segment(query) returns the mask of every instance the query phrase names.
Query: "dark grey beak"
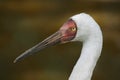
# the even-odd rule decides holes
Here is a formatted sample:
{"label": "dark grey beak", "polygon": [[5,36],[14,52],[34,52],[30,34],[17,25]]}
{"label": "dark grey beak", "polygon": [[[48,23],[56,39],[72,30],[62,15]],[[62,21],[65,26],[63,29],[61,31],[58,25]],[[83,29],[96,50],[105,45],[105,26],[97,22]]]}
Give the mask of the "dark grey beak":
{"label": "dark grey beak", "polygon": [[74,40],[75,34],[76,36],[77,28],[75,22],[71,19],[69,20],[65,23],[63,25],[59,30],[60,31],[58,31],[49,37],[44,40],[33,47],[29,49],[23,53],[14,60],[14,64],[15,63],[27,57],[28,56],[33,54],[47,47],[52,46],[58,43],[65,43],[71,41],[73,38]]}
{"label": "dark grey beak", "polygon": [[14,60],[14,64],[15,63],[25,58],[30,55],[34,54],[34,53],[39,51],[47,47],[52,46],[58,43],[61,43],[61,39],[62,35],[60,31],[59,31],[55,33],[44,40],[33,47],[29,49],[23,53]]}

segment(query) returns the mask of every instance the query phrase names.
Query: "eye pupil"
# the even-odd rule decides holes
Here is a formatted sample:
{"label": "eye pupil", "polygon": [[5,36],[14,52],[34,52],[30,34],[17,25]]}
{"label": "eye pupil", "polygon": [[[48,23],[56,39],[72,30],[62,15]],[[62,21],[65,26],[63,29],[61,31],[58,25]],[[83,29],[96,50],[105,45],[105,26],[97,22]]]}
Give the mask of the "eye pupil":
{"label": "eye pupil", "polygon": [[72,31],[76,31],[76,28],[72,27],[74,28],[71,28]]}

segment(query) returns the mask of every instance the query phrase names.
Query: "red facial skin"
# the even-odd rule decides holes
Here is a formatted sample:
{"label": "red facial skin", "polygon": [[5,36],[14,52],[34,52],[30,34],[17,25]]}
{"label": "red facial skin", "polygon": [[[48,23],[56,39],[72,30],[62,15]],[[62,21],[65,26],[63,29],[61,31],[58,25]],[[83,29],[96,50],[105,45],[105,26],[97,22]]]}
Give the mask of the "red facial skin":
{"label": "red facial skin", "polygon": [[65,23],[63,25],[60,29],[60,30],[62,34],[61,42],[64,43],[69,41],[73,39],[75,36],[77,32],[77,28],[75,22],[71,19],[69,20]]}

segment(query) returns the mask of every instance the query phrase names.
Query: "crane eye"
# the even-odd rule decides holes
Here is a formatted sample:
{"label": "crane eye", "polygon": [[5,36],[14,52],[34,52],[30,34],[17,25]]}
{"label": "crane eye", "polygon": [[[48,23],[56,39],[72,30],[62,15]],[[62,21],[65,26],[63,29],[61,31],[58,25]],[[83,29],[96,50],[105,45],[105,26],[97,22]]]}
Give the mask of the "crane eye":
{"label": "crane eye", "polygon": [[76,29],[77,28],[73,27],[72,26],[71,31],[76,31]]}

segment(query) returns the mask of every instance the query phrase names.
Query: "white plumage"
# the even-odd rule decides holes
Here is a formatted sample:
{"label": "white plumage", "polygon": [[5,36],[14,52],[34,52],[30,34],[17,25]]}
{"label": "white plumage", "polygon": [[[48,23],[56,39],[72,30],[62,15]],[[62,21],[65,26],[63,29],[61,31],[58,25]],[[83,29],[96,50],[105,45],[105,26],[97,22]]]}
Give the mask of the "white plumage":
{"label": "white plumage", "polygon": [[99,26],[92,17],[87,14],[83,13],[79,14],[78,14],[72,17],[71,17],[76,23],[78,29],[75,39],[72,40],[75,41],[82,41],[83,43],[83,47],[81,53],[81,55],[73,69],[73,70],[70,77],[69,76],[69,80],[91,80],[91,77],[93,73],[93,71],[95,67],[97,61],[101,53],[102,45],[103,41],[102,34],[101,30]]}

